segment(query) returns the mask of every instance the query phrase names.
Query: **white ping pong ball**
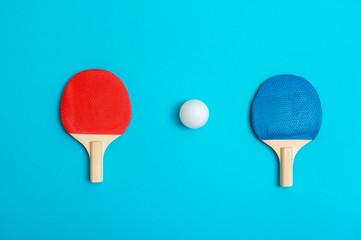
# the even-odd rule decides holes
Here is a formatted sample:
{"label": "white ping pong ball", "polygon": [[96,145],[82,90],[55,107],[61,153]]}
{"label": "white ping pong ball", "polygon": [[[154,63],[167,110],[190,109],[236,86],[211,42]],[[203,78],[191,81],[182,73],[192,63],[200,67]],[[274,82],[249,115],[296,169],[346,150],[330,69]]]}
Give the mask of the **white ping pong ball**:
{"label": "white ping pong ball", "polygon": [[209,116],[209,112],[208,108],[205,103],[199,100],[190,100],[186,102],[181,106],[180,113],[179,112],[181,122],[186,126],[193,129],[199,128],[205,125],[208,120]]}

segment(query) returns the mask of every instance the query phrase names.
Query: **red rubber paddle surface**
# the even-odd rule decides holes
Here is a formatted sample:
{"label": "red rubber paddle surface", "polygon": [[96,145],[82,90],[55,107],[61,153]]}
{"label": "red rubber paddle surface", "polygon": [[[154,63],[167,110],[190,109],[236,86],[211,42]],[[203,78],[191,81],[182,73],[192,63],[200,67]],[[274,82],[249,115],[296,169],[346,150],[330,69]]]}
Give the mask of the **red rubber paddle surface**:
{"label": "red rubber paddle surface", "polygon": [[122,135],[126,130],[131,120],[131,104],[128,92],[122,80],[114,74],[106,70],[94,69],[90,69],[76,74],[69,82],[64,92],[61,105],[61,116],[64,127],[69,134],[93,134],[116,135]]}

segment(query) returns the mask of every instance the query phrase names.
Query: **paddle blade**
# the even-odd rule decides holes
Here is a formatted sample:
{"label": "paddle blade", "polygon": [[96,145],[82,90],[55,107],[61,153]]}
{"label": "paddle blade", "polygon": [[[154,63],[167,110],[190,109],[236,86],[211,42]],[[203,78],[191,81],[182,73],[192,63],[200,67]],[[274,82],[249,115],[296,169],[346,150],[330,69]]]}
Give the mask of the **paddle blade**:
{"label": "paddle blade", "polygon": [[285,140],[289,139],[312,140],[316,137],[320,129],[322,120],[322,111],[319,97],[313,86],[306,80],[300,77],[292,75],[280,75],[271,78],[262,85],[258,91],[252,105],[252,124],[255,134],[262,140]]}
{"label": "paddle blade", "polygon": [[130,122],[132,113],[129,95],[125,86],[121,79],[109,71],[97,69],[91,69],[76,74],[69,82],[64,92],[61,107],[61,115],[62,121],[66,130],[69,134],[93,134],[116,135],[122,135],[126,130]]}

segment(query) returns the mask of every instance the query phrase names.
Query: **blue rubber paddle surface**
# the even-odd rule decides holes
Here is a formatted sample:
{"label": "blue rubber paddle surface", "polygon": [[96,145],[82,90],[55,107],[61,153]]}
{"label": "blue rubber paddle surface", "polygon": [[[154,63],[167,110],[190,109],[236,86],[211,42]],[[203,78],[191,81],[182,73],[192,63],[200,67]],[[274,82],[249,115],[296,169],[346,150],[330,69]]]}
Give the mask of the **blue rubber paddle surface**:
{"label": "blue rubber paddle surface", "polygon": [[281,75],[270,78],[260,88],[256,96],[252,105],[252,122],[253,128],[257,136],[262,140],[275,140],[288,139],[313,140],[317,135],[320,129],[322,120],[322,110],[320,100],[317,92],[313,86],[306,80],[300,77],[292,75]]}

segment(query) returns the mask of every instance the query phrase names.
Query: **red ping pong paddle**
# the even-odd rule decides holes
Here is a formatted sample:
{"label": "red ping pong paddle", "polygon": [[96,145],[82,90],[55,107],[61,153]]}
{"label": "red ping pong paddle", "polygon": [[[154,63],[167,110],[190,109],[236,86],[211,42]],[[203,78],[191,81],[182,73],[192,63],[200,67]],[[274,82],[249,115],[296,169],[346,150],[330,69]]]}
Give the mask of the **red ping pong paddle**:
{"label": "red ping pong paddle", "polygon": [[76,74],[69,82],[64,92],[61,105],[61,118],[64,126],[67,132],[84,145],[90,157],[90,178],[91,182],[103,182],[103,156],[105,151],[109,144],[125,132],[131,120],[132,111],[129,95],[125,86],[121,79],[109,71],[97,69],[90,69]]}

